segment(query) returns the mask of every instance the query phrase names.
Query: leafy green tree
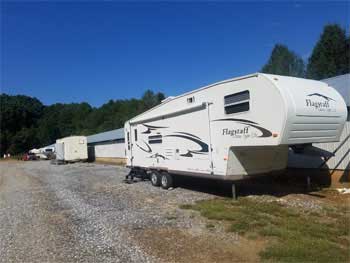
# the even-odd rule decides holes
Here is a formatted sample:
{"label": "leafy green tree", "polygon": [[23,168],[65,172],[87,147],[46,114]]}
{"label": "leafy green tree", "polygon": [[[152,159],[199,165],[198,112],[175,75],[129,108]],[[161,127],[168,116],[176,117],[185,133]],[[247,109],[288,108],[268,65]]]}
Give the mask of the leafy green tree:
{"label": "leafy green tree", "polygon": [[72,135],[89,135],[95,133],[123,127],[125,121],[160,103],[164,98],[164,94],[160,93],[155,93],[149,90],[146,91],[141,99],[117,100],[110,100],[105,104],[98,108],[93,108],[87,102],[65,104],[59,103],[48,106],[44,106],[40,101],[35,98],[20,95],[16,96],[12,96],[4,94],[0,94],[0,150],[1,154],[6,153],[16,154],[25,152],[31,149],[54,143],[56,139]]}
{"label": "leafy green tree", "polygon": [[143,95],[141,101],[142,99],[144,109],[146,110],[151,108],[155,106],[161,102],[164,98],[164,94],[160,93],[155,94],[154,92],[150,90],[146,90],[146,91]]}
{"label": "leafy green tree", "polygon": [[280,44],[276,44],[273,49],[270,57],[267,63],[263,67],[261,71],[264,73],[268,73],[273,74],[290,76],[299,77],[305,77],[305,68],[303,60],[297,55],[293,52],[288,49],[285,45]]}
{"label": "leafy green tree", "polygon": [[[29,137],[33,135],[32,131],[42,114],[44,107],[42,103],[37,99],[26,96],[20,95],[15,96],[11,96],[4,94],[0,94],[0,128],[1,140],[0,151],[1,155],[11,149],[10,153],[14,154],[20,152],[22,146],[26,144],[26,142],[20,142],[21,138],[25,141],[25,138]],[[33,145],[36,143],[36,139],[32,139]],[[12,146],[16,143],[19,146],[17,147]],[[17,133],[19,135],[16,137]]]}
{"label": "leafy green tree", "polygon": [[0,110],[1,114],[0,117],[1,125],[1,129],[4,129],[13,132],[17,131],[21,129],[21,127],[29,127],[40,118],[44,108],[43,104],[37,99],[26,96],[21,95],[11,96],[4,94],[0,94]]}
{"label": "leafy green tree", "polygon": [[13,154],[17,154],[20,153],[24,151],[27,151],[33,148],[37,148],[41,146],[40,145],[37,137],[36,136],[36,132],[35,128],[31,127],[33,128],[23,128],[12,137],[11,143],[7,151]]}
{"label": "leafy green tree", "polygon": [[309,59],[307,67],[307,77],[314,79],[322,79],[331,77],[343,74],[350,72],[349,67],[349,39],[346,38],[345,30],[336,24],[330,24],[325,26],[320,38],[316,44],[313,50],[312,54]]}

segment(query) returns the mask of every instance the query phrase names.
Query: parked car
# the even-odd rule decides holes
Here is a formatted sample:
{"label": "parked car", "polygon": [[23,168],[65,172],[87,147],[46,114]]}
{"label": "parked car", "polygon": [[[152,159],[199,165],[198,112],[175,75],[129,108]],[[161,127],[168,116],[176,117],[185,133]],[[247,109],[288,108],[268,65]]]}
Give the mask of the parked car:
{"label": "parked car", "polygon": [[38,159],[44,160],[48,160],[48,158],[46,154],[44,153],[37,153],[35,154]]}
{"label": "parked car", "polygon": [[25,161],[38,160],[38,157],[33,153],[26,153],[25,155],[24,153],[23,160]]}

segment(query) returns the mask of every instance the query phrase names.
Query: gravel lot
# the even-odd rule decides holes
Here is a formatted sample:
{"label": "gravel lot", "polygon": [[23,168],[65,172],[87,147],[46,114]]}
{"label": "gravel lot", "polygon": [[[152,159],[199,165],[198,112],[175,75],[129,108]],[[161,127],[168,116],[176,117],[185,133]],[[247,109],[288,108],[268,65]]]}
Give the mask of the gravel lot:
{"label": "gravel lot", "polygon": [[[63,165],[53,165],[46,161],[21,162],[17,161],[0,161],[0,262],[220,262],[260,262],[259,253],[267,246],[266,241],[258,239],[250,239],[226,231],[227,227],[224,222],[213,222],[200,216],[198,212],[178,208],[183,204],[191,204],[196,201],[230,195],[229,187],[207,180],[203,181],[187,179],[180,183],[180,187],[168,191],[151,185],[149,181],[141,181],[134,184],[125,184],[123,180],[128,172],[126,168],[109,165],[82,163]],[[306,213],[316,212],[321,214],[326,206],[328,212],[333,206],[347,204],[349,195],[342,195],[332,192],[307,193],[293,184],[282,182],[274,184],[272,180],[264,180],[255,185],[251,182],[239,186],[240,195],[261,202],[277,202],[284,206],[295,208]]]}
{"label": "gravel lot", "polygon": [[[11,162],[0,162],[0,262],[161,262],[211,261],[205,254],[196,256],[196,251],[207,245],[209,249],[218,249],[218,254],[223,248],[209,245],[204,220],[188,211],[179,209],[179,204],[187,204],[199,200],[214,197],[209,194],[179,188],[169,191],[154,187],[148,181],[131,184],[124,184],[123,180],[128,170],[121,167],[83,163],[64,165],[53,165],[46,161],[28,162]],[[158,249],[160,243],[162,248]]]}

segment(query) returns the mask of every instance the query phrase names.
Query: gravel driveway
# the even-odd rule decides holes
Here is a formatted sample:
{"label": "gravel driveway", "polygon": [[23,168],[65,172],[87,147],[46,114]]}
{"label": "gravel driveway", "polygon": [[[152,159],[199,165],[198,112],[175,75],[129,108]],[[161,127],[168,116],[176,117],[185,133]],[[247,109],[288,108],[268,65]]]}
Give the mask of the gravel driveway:
{"label": "gravel driveway", "polygon": [[[203,252],[205,259],[195,255],[198,250],[208,245],[206,240],[208,236],[201,236],[205,230],[205,224],[200,217],[195,216],[188,211],[179,209],[179,205],[213,197],[209,194],[179,188],[169,191],[151,186],[149,181],[129,185],[122,182],[128,170],[121,167],[83,163],[64,165],[52,165],[45,160],[35,162],[0,162],[0,262],[170,262],[184,262],[189,260],[212,261]],[[156,251],[160,244],[168,244],[162,251]],[[183,257],[175,251],[183,253]]]}
{"label": "gravel driveway", "polygon": [[[187,178],[179,183],[180,186],[170,191],[152,186],[149,181],[143,181],[133,184],[125,184],[123,180],[128,172],[126,168],[108,165],[81,163],[65,165],[52,165],[46,161],[21,162],[17,161],[0,161],[0,262],[161,262],[260,262],[260,253],[268,244],[264,239],[250,238],[227,231],[228,225],[223,221],[210,221],[195,211],[180,209],[180,205],[193,203],[199,200],[215,198],[219,195],[229,196],[221,186],[209,180],[201,181]],[[240,186],[241,194],[257,202],[278,202],[282,205],[304,211],[320,212],[323,208],[346,203],[346,199],[330,194],[320,198],[321,193],[309,194],[296,190],[296,186],[291,187],[287,184],[273,183],[273,179],[267,181],[263,180],[255,186],[252,181]],[[275,194],[269,195],[270,190]]]}

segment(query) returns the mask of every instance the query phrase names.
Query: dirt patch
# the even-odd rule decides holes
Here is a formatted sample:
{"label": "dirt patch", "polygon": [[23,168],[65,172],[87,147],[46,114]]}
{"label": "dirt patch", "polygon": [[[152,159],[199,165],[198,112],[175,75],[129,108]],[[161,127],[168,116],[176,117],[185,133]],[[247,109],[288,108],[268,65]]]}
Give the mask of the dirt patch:
{"label": "dirt patch", "polygon": [[103,164],[118,165],[122,165],[122,166],[126,165],[126,159],[124,158],[105,158],[97,157],[95,161],[97,163]]}
{"label": "dirt patch", "polygon": [[315,196],[319,198],[323,201],[327,203],[334,203],[338,205],[349,205],[350,203],[350,194],[341,194],[337,191],[332,189],[326,189],[321,191],[313,193],[310,193],[311,196]]}
{"label": "dirt patch", "polygon": [[58,226],[60,225],[64,225],[68,223],[67,214],[67,212],[63,211],[62,212],[50,215],[50,216],[47,220],[48,223],[54,225]]}
{"label": "dirt patch", "polygon": [[201,233],[191,233],[191,231],[178,229],[166,228],[155,228],[151,229],[141,230],[134,231],[133,235],[141,247],[150,254],[167,262],[259,262],[259,253],[265,247],[265,242],[258,240],[249,240],[241,237],[233,233],[220,233],[205,231]]}

